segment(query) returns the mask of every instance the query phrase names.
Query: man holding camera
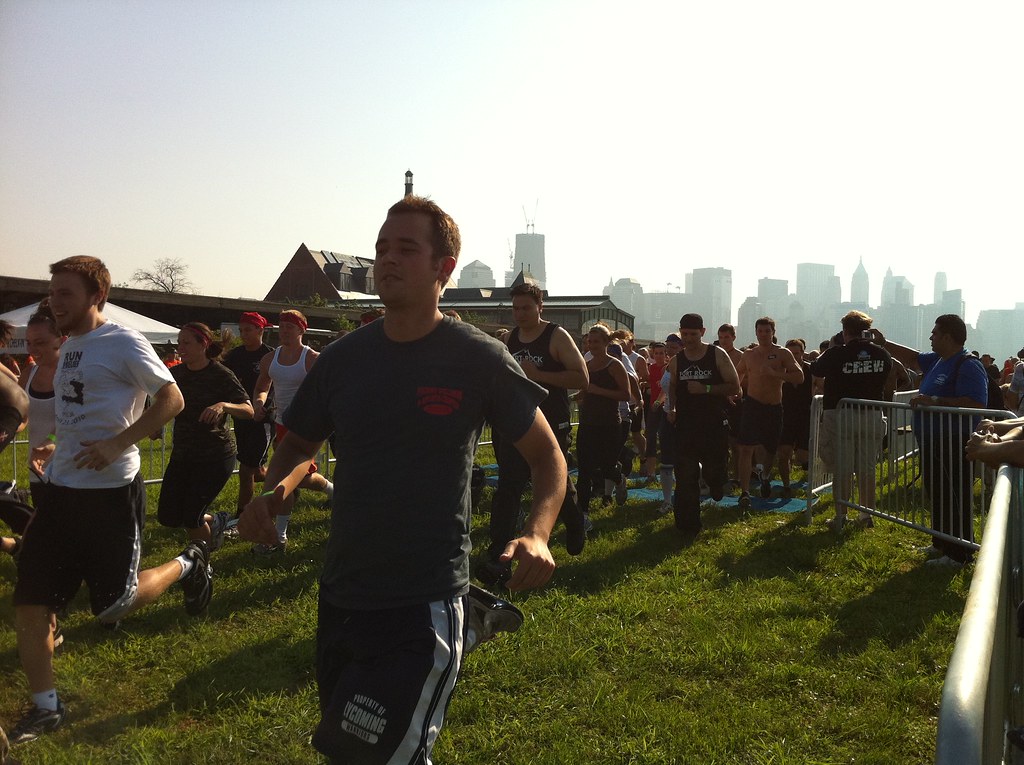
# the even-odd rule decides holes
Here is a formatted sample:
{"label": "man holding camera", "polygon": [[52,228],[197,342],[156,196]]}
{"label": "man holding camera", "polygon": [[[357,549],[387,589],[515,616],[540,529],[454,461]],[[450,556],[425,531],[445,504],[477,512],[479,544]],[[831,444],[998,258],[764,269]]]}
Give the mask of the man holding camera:
{"label": "man holding camera", "polygon": [[[828,523],[836,533],[842,532],[846,518],[846,507],[840,503],[849,501],[852,494],[853,474],[857,476],[860,506],[873,507],[875,503],[875,470],[877,457],[886,429],[886,421],[880,410],[861,405],[843,410],[842,448],[839,443],[840,429],[838,403],[843,398],[884,401],[884,391],[893,367],[893,360],[889,352],[871,341],[871,318],[861,311],[851,311],[842,318],[842,344],[835,344],[810,365],[812,376],[824,378],[823,419],[820,436],[820,452],[825,465],[834,475],[833,494],[836,516]],[[870,527],[873,523],[870,514],[861,511],[857,523]],[[844,458],[842,463],[837,462],[840,453]]]}

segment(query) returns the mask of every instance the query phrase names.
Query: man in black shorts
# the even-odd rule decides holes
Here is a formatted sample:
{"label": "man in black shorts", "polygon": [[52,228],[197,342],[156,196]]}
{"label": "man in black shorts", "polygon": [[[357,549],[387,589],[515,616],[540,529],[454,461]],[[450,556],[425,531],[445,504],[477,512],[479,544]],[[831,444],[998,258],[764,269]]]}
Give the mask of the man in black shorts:
{"label": "man in black shorts", "polygon": [[[568,453],[571,424],[568,389],[585,390],[589,380],[586,364],[579,350],[567,332],[557,324],[542,319],[543,293],[535,284],[523,283],[509,290],[516,327],[506,336],[506,345],[526,376],[546,388],[549,393],[539,407],[554,432],[564,456]],[[530,478],[530,468],[513,444],[501,440],[495,450],[499,468],[498,486],[492,502],[489,528],[491,539],[487,557],[477,570],[477,578],[486,585],[504,583],[511,574],[510,564],[498,561],[508,542],[515,537],[522,497]],[[560,516],[566,527],[566,549],[572,555],[581,554],[585,544],[584,516],[578,505],[575,488],[571,480],[567,480],[566,493]]]}
{"label": "man in black shorts", "polygon": [[[519,562],[506,586],[513,591],[545,585],[555,568],[547,543],[563,499],[567,479],[565,461],[554,434],[538,407],[547,392],[524,375],[503,345],[468,324],[443,316],[437,308],[441,290],[456,266],[461,239],[455,222],[432,201],[409,195],[390,209],[377,239],[374,278],[386,315],[329,345],[299,387],[282,420],[288,432],[272,456],[265,487],[274,491],[254,499],[240,518],[239,534],[257,543],[275,542],[275,515],[283,511],[285,497],[299,484],[323,440],[334,431],[337,454],[332,524],[321,581],[317,637],[317,673],[321,716],[312,744],[335,763],[428,763],[465,653],[497,630],[517,629],[523,617],[510,605],[469,586],[471,478],[475,448],[485,419],[517,448],[532,470],[533,504],[522,534],[506,545],[500,562]],[[352,374],[373,359],[373,375]]]}
{"label": "man in black shorts", "polygon": [[[145,493],[136,443],[162,427],[184,408],[181,393],[148,341],[141,334],[106,320],[101,313],[112,280],[104,264],[94,257],[76,256],[51,265],[50,304],[59,329],[69,337],[62,347],[55,380],[56,447],[46,467],[35,514],[23,537],[14,596],[18,651],[34,702],[11,733],[11,743],[20,744],[57,729],[65,720],[66,708],[57,695],[53,666],[52,614],[67,605],[85,580],[89,590],[92,611],[103,623],[113,623],[155,599],[180,580],[184,589],[186,610],[195,615],[207,607],[212,589],[207,549],[203,543],[190,543],[179,557],[155,568],[139,571],[141,533],[145,512]],[[147,395],[152,404],[143,411]]]}
{"label": "man in black shorts", "polygon": [[[255,479],[264,467],[273,432],[274,406],[274,392],[272,386],[264,406],[265,418],[258,422],[252,419],[234,418],[234,429],[239,467],[239,493],[237,505],[239,513],[253,499]],[[234,373],[251,399],[254,400],[256,384],[260,374],[260,361],[273,350],[264,343],[264,331],[271,323],[257,312],[245,312],[239,320],[239,333],[243,344],[233,349],[224,357],[223,364]]]}
{"label": "man in black shorts", "polygon": [[701,315],[690,313],[681,317],[679,335],[683,342],[683,350],[669,362],[671,408],[664,412],[675,429],[675,444],[677,484],[673,510],[676,528],[687,538],[693,538],[701,531],[699,482],[702,475],[709,487],[712,500],[722,500],[727,475],[728,443],[727,399],[740,391],[737,373],[727,353],[720,347],[703,342],[705,329]]}
{"label": "man in black shorts", "polygon": [[782,429],[782,387],[785,382],[797,384],[803,381],[803,372],[789,350],[776,344],[774,319],[763,317],[755,321],[756,347],[743,352],[738,369],[741,385],[746,383],[739,437],[739,480],[741,492],[738,504],[743,510],[751,507],[749,489],[755,447],[758,451],[757,474],[761,496],[767,499],[771,494],[770,476]]}

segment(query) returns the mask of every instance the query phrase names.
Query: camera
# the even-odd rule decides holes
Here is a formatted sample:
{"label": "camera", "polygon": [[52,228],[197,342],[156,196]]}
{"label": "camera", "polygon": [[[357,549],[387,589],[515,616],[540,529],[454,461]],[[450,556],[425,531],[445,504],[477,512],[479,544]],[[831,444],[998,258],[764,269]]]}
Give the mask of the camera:
{"label": "camera", "polygon": [[861,339],[869,342],[873,342],[874,338],[872,330],[865,330],[860,333]]}

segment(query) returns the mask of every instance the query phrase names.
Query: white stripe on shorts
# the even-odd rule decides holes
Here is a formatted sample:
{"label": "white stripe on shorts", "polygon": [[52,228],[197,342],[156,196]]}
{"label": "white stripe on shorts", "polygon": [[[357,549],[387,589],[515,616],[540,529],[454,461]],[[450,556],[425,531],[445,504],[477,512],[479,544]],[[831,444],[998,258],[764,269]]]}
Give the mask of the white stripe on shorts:
{"label": "white stripe on shorts", "polygon": [[138,592],[138,579],[141,554],[141,530],[137,515],[133,522],[133,548],[131,564],[127,572],[124,590],[120,598],[99,614],[97,617],[101,622],[110,623],[116,622],[128,612],[134,603]]}
{"label": "white stripe on shorts", "polygon": [[429,604],[436,641],[434,655],[434,664],[423,686],[420,698],[402,742],[388,761],[388,765],[431,765],[430,755],[444,721],[444,716],[460,670],[463,653],[464,616],[463,601],[461,597]]}

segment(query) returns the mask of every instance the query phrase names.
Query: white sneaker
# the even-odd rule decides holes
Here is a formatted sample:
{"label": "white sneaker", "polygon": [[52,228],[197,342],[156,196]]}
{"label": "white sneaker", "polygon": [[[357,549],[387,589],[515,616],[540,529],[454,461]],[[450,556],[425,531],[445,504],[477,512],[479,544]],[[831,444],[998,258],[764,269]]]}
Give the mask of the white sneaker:
{"label": "white sneaker", "polygon": [[964,562],[955,560],[944,554],[943,556],[925,561],[925,564],[933,567],[954,568],[961,568],[965,565]]}
{"label": "white sneaker", "polygon": [[626,476],[622,475],[615,487],[615,496],[617,505],[621,506],[626,503],[628,494],[627,493],[628,489]]}

